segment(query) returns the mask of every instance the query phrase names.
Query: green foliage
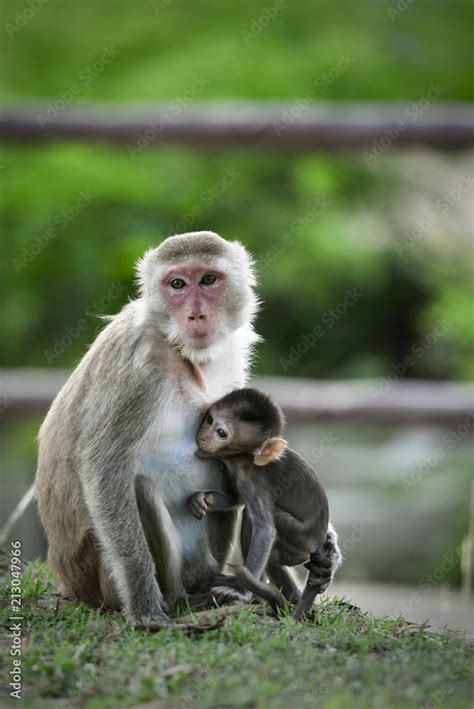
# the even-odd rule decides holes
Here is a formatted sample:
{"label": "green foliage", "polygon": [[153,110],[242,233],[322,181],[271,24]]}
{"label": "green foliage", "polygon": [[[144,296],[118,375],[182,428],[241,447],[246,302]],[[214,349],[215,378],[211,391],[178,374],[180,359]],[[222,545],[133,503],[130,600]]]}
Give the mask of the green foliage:
{"label": "green foliage", "polygon": [[[449,3],[430,0],[407,2],[407,10],[392,18],[388,11],[402,4],[389,0],[354,2],[350,0],[336,0],[332,3],[314,0],[260,4],[250,0],[234,3],[209,0],[199,4],[191,0],[114,0],[112,12],[110,0],[96,0],[92,3],[73,3],[68,0],[49,0],[20,31],[8,30],[8,25],[14,27],[17,12],[25,11],[26,1],[12,0],[2,5],[3,38],[1,93],[7,97],[32,96],[50,98],[63,92],[75,82],[79,84],[78,100],[148,100],[177,97],[188,91],[194,76],[204,76],[209,82],[199,96],[204,100],[218,97],[295,99],[314,91],[317,99],[419,99],[433,81],[442,84],[444,100],[473,98],[470,51],[472,8],[470,0],[453,0]],[[316,80],[326,77],[341,56],[354,56],[353,68],[325,90]],[[88,79],[94,61],[101,57],[105,47],[115,47],[119,54],[93,82]],[[272,21],[265,21],[263,9],[281,5]]]}
{"label": "green foliage", "polygon": [[[411,188],[403,158],[383,156],[372,161],[361,155],[334,156],[233,150],[203,151],[167,147],[127,148],[59,142],[45,145],[0,146],[0,244],[2,251],[0,278],[4,288],[0,364],[4,366],[73,366],[102,325],[96,315],[116,312],[133,293],[133,262],[148,247],[172,232],[209,228],[244,242],[254,253],[261,269],[261,292],[265,305],[257,326],[265,339],[256,368],[263,373],[316,376],[384,376],[444,319],[450,326],[407,372],[408,376],[473,378],[473,329],[470,285],[473,273],[469,241],[457,246],[452,258],[433,250],[423,239],[399,254],[395,246],[406,234],[396,215],[403,210],[402,195]],[[58,0],[47,2],[20,28],[17,17],[29,6],[15,0],[2,8],[4,25],[0,95],[4,100],[46,99],[60,111],[68,102],[162,100],[175,115],[182,102],[230,97],[294,100],[297,112],[308,102],[329,99],[401,99],[418,102],[437,83],[441,100],[473,98],[469,53],[471,3],[457,0],[451,4],[418,0],[396,16],[389,15],[394,2],[284,2],[273,20],[256,33],[263,9],[250,1],[234,4],[148,0],[107,2],[75,3]],[[96,70],[93,63],[109,48],[112,59]],[[350,307],[343,306],[349,292],[360,294]],[[453,235],[443,226],[446,244]]]}
{"label": "green foliage", "polygon": [[[396,178],[383,168],[375,176],[361,157],[281,156],[231,152],[200,154],[174,149],[149,150],[133,160],[121,151],[98,146],[58,145],[46,147],[2,149],[8,177],[3,190],[0,219],[4,236],[1,276],[5,288],[2,356],[4,365],[72,366],[103,325],[96,315],[116,312],[133,292],[133,262],[147,247],[158,243],[164,235],[186,230],[212,228],[230,238],[241,239],[255,254],[260,272],[260,289],[265,305],[258,324],[266,342],[261,348],[260,371],[313,376],[384,375],[409,352],[415,341],[429,334],[441,318],[450,321],[449,331],[434,343],[408,373],[427,376],[470,376],[472,336],[469,300],[470,266],[458,267],[465,255],[459,253],[449,272],[441,259],[422,257],[415,268],[397,254],[392,244],[367,234],[364,219],[355,219],[369,202],[375,212],[392,207],[385,196]],[[24,179],[29,170],[37,176],[35,180]]]}

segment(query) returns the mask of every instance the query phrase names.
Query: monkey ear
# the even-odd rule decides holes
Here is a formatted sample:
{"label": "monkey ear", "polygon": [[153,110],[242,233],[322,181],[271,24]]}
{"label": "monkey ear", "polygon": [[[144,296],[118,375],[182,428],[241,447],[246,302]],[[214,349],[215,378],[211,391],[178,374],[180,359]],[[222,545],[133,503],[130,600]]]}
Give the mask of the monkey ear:
{"label": "monkey ear", "polygon": [[261,447],[254,452],[254,464],[258,466],[263,466],[272,461],[278,460],[284,452],[287,446],[287,441],[281,438],[273,437],[265,440]]}

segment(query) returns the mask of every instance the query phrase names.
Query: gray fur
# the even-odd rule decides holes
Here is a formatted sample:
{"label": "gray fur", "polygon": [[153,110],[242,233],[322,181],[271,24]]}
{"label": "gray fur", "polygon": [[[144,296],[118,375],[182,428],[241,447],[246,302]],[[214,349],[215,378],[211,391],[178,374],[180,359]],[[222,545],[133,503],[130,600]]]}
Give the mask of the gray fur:
{"label": "gray fur", "polygon": [[[40,515],[49,543],[48,561],[64,583],[65,592],[90,604],[124,609],[137,626],[162,620],[166,615],[165,595],[172,602],[219,571],[229,549],[235,526],[235,513],[223,513],[220,531],[210,527],[196,533],[197,524],[186,509],[187,485],[207,483],[211,487],[219,486],[219,474],[214,462],[183,458],[192,468],[180,470],[167,447],[166,435],[160,436],[160,423],[168,414],[169,407],[182,401],[187,415],[185,437],[176,441],[176,459],[193,439],[196,426],[206,406],[206,392],[195,391],[189,364],[183,361],[176,345],[168,343],[161,325],[168,316],[158,289],[162,261],[183,259],[216,262],[229,273],[229,305],[225,320],[228,341],[244,325],[248,340],[222,387],[227,391],[244,382],[251,343],[251,321],[257,308],[251,259],[240,244],[226,242],[215,234],[204,232],[173,237],[146,254],[139,267],[143,295],[125,306],[101,332],[54,401],[40,430],[36,487]],[[219,536],[219,549],[212,549],[212,537]],[[206,361],[212,367],[212,350]],[[206,362],[205,353],[200,353],[200,362]],[[236,254],[245,258],[236,264]]]}
{"label": "gray fur", "polygon": [[[282,590],[287,598],[298,603],[295,614],[298,618],[309,611],[316,595],[326,590],[340,561],[335,532],[329,525],[329,513],[327,497],[316,473],[306,461],[294,451],[286,447],[286,442],[281,438],[284,419],[278,406],[269,397],[255,389],[239,389],[227,395],[213,405],[203,419],[197,435],[200,456],[213,455],[226,466],[228,478],[235,494],[226,496],[211,490],[194,493],[189,504],[190,510],[197,519],[202,519],[210,512],[229,509],[240,503],[245,506],[242,524],[241,543],[246,569],[259,580],[265,571]],[[301,597],[286,568],[305,563],[309,571],[306,587]],[[233,599],[236,595],[234,585],[228,590],[223,582],[216,595],[222,600]],[[241,598],[248,598],[244,591]]]}

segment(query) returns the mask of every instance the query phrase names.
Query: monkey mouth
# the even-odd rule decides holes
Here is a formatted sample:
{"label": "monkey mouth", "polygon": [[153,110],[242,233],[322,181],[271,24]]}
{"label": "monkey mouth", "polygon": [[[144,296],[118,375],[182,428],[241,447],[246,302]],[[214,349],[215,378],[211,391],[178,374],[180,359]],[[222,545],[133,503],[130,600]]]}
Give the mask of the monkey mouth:
{"label": "monkey mouth", "polygon": [[208,453],[200,448],[198,448],[195,452],[195,456],[199,458],[204,459],[211,457],[213,456],[209,453]]}
{"label": "monkey mouth", "polygon": [[190,333],[190,337],[192,345],[198,349],[202,349],[207,347],[209,343],[210,335],[208,332],[202,332],[198,333],[194,332],[195,333]]}
{"label": "monkey mouth", "polygon": [[191,326],[186,328],[189,337],[194,340],[202,340],[208,338],[210,334],[209,328],[198,327],[194,326]]}

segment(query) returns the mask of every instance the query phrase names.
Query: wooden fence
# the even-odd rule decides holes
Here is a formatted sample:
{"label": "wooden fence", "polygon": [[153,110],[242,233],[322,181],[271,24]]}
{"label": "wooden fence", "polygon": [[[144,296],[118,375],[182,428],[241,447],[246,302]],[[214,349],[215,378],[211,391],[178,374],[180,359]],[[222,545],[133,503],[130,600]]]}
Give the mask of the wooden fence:
{"label": "wooden fence", "polygon": [[166,143],[182,144],[202,148],[238,147],[328,151],[365,149],[382,152],[392,147],[400,148],[423,146],[444,150],[467,148],[474,145],[474,126],[472,104],[459,102],[447,103],[414,102],[410,104],[394,102],[346,102],[316,103],[302,99],[287,103],[264,102],[215,102],[177,106],[173,104],[81,104],[67,105],[53,99],[41,104],[26,104],[7,106],[0,110],[0,141],[45,141],[53,139],[91,141],[106,141],[128,145],[131,150]]}
{"label": "wooden fence", "polygon": [[[401,381],[394,375],[379,379],[365,380],[322,381],[284,377],[261,377],[255,379],[254,384],[271,394],[282,406],[289,419],[304,421],[327,419],[347,421],[399,422],[437,422],[453,425],[466,423],[474,428],[474,385],[465,383],[406,380]],[[43,370],[13,369],[0,371],[0,406],[4,413],[16,414],[33,412],[44,413],[69,375],[69,370]]]}

